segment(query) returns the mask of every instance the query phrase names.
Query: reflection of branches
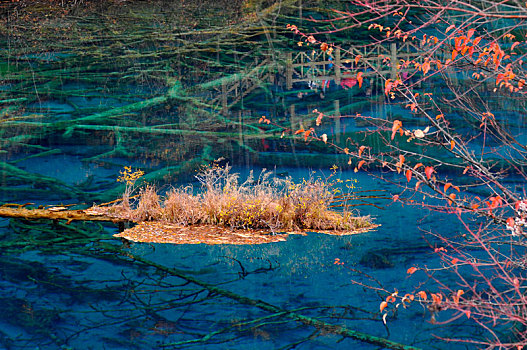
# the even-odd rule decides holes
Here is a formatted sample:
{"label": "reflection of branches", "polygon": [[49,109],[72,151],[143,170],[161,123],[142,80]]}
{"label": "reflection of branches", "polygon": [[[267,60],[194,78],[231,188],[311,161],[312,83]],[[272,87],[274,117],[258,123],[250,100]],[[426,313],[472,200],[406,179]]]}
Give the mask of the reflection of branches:
{"label": "reflection of branches", "polygon": [[274,267],[270,259],[258,258],[256,259],[264,260],[268,262],[268,267],[259,267],[252,271],[247,271],[241,261],[232,257],[226,256],[221,256],[221,257],[232,260],[233,261],[237,263],[240,267],[241,271],[237,273],[241,280],[242,279],[243,279],[249,275],[252,274],[266,273],[274,270],[278,267]]}
{"label": "reflection of branches", "polygon": [[[324,334],[329,333],[393,349],[413,348],[385,339],[355,331],[333,323],[348,321],[375,320],[378,316],[363,309],[347,305],[323,305],[286,310],[261,300],[249,298],[189,276],[185,271],[180,271],[146,259],[123,248],[98,238],[92,238],[92,243],[78,243],[92,235],[90,225],[73,224],[67,225],[57,225],[50,232],[47,222],[42,221],[34,224],[12,225],[25,235],[23,240],[39,242],[46,246],[46,240],[54,241],[57,236],[71,238],[71,245],[67,247],[67,241],[61,241],[63,251],[72,256],[76,262],[86,261],[78,266],[72,265],[66,268],[84,270],[92,265],[110,264],[111,268],[104,268],[100,271],[112,271],[112,277],[90,280],[67,275],[67,271],[53,267],[53,261],[49,261],[46,267],[42,266],[26,280],[39,286],[42,293],[53,293],[61,296],[62,300],[73,300],[80,306],[66,312],[66,307],[60,311],[62,323],[54,326],[54,335],[43,327],[39,337],[58,337],[55,343],[72,344],[83,340],[87,335],[112,329],[113,340],[128,348],[138,347],[137,343],[148,347],[151,341],[160,341],[166,348],[191,346],[195,344],[219,344],[236,341],[246,336],[267,339],[271,337],[273,332],[283,333],[285,329],[302,329],[306,326],[312,326],[317,329],[309,334],[291,338],[290,343],[281,339],[277,347],[290,348]],[[249,269],[245,262],[236,257],[222,256],[240,266],[239,279],[252,274],[269,273],[278,267],[269,259],[261,258],[265,265]],[[211,305],[233,307],[233,301],[238,309],[245,310],[247,316],[233,319],[220,319],[212,312],[213,317],[207,317],[211,311]],[[32,303],[34,310],[39,310],[38,301]],[[19,264],[9,269],[21,268]]]}

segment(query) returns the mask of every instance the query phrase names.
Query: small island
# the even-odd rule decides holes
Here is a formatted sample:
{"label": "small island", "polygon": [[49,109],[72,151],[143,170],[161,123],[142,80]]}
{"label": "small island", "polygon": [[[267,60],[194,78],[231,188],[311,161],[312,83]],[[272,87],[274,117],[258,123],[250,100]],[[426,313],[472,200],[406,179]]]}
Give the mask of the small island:
{"label": "small island", "polygon": [[[188,244],[254,244],[284,241],[289,234],[305,234],[309,231],[337,235],[348,235],[367,231],[378,226],[372,223],[370,217],[358,216],[356,212],[349,209],[353,200],[353,193],[343,194],[341,188],[350,186],[340,179],[335,179],[336,169],[325,179],[311,177],[296,183],[290,177],[280,178],[265,170],[256,178],[252,172],[245,181],[240,182],[239,174],[231,172],[231,167],[213,165],[203,169],[196,177],[202,187],[195,191],[193,186],[173,188],[160,196],[153,185],[147,184],[137,190],[135,183],[142,175],[142,171],[134,171],[126,166],[118,180],[127,183],[122,198],[102,205],[96,205],[84,210],[70,210],[66,207],[58,206],[30,209],[23,205],[5,205],[0,208],[0,216],[33,219],[47,218],[56,220],[77,221],[111,221],[119,223],[123,230],[114,236],[137,242]],[[124,223],[137,223],[130,228],[124,229]]]}

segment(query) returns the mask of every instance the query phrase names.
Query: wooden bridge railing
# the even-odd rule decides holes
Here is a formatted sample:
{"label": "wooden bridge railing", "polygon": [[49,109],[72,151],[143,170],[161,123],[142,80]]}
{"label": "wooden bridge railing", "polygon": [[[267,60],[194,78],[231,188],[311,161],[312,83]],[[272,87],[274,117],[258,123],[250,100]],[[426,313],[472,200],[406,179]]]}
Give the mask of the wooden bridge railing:
{"label": "wooden bridge railing", "polygon": [[275,79],[280,76],[284,77],[287,90],[293,89],[293,84],[301,82],[308,83],[312,82],[333,81],[339,85],[343,79],[354,79],[359,71],[363,72],[363,77],[368,77],[380,74],[394,79],[401,72],[410,69],[398,69],[398,63],[402,60],[418,59],[424,51],[411,42],[400,44],[392,43],[388,46],[382,45],[359,49],[352,47],[345,49],[336,48],[331,55],[320,50],[313,50],[309,52],[287,53],[285,61],[285,67],[270,55],[260,60],[255,59],[253,63],[241,71],[201,85],[201,91],[207,91],[206,96],[209,106],[225,115],[232,106],[238,103],[246,96],[256,89],[268,83],[275,83]]}
{"label": "wooden bridge railing", "polygon": [[292,89],[294,83],[303,82],[335,81],[339,85],[343,79],[355,77],[359,71],[363,71],[363,76],[366,77],[380,74],[395,79],[398,73],[406,69],[397,69],[398,64],[401,59],[405,60],[416,59],[422,56],[422,49],[410,42],[406,42],[401,45],[392,42],[389,47],[380,45],[370,48],[358,49],[354,47],[344,50],[340,48],[336,48],[333,54],[329,55],[325,52],[318,50],[314,50],[310,52],[288,53],[286,60],[286,85],[287,89]]}

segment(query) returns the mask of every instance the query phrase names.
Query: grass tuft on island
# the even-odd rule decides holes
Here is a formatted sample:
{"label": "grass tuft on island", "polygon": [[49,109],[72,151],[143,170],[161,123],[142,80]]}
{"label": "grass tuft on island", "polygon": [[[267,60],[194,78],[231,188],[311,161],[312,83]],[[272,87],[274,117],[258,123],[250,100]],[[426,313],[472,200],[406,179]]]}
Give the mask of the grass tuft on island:
{"label": "grass tuft on island", "polygon": [[[141,223],[134,228],[126,230],[118,235],[134,241],[176,243],[255,243],[247,239],[250,233],[254,234],[253,240],[273,241],[282,240],[278,235],[271,235],[267,233],[303,233],[309,231],[338,234],[349,234],[366,231],[374,227],[369,217],[362,217],[350,210],[344,197],[352,201],[352,195],[342,195],[341,188],[344,182],[334,179],[335,172],[326,179],[311,177],[296,184],[291,178],[278,178],[271,172],[264,170],[257,178],[251,173],[245,181],[240,182],[239,174],[231,172],[231,167],[212,166],[205,169],[196,176],[201,185],[201,191],[195,192],[192,186],[173,188],[161,197],[152,185],[147,185],[141,189],[136,197],[131,196],[133,186],[129,186],[120,202],[111,206],[91,208],[101,211],[106,215]],[[182,231],[186,237],[193,232],[200,237],[193,237],[189,241],[182,238]],[[224,241],[226,236],[235,236],[228,242]],[[333,210],[337,202],[341,210]]]}

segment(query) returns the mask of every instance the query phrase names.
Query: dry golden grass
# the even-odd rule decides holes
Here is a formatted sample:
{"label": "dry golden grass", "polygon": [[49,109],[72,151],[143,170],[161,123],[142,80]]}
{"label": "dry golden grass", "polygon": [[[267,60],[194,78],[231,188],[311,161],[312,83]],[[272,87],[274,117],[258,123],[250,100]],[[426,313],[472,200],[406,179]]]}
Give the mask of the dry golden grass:
{"label": "dry golden grass", "polygon": [[[209,167],[196,176],[203,188],[195,195],[192,187],[174,188],[161,198],[151,184],[141,190],[136,204],[124,208],[114,207],[116,213],[121,212],[134,221],[158,221],[185,226],[196,225],[213,225],[237,229],[256,230],[261,229],[277,232],[305,230],[322,231],[351,231],[372,226],[368,218],[357,216],[346,210],[339,212],[333,211],[330,207],[340,193],[334,181],[312,178],[296,183],[289,178],[283,179],[271,177],[272,172],[263,171],[257,179],[251,173],[247,180],[240,182],[238,174],[230,172],[231,167]],[[129,198],[128,192],[125,199]]]}

